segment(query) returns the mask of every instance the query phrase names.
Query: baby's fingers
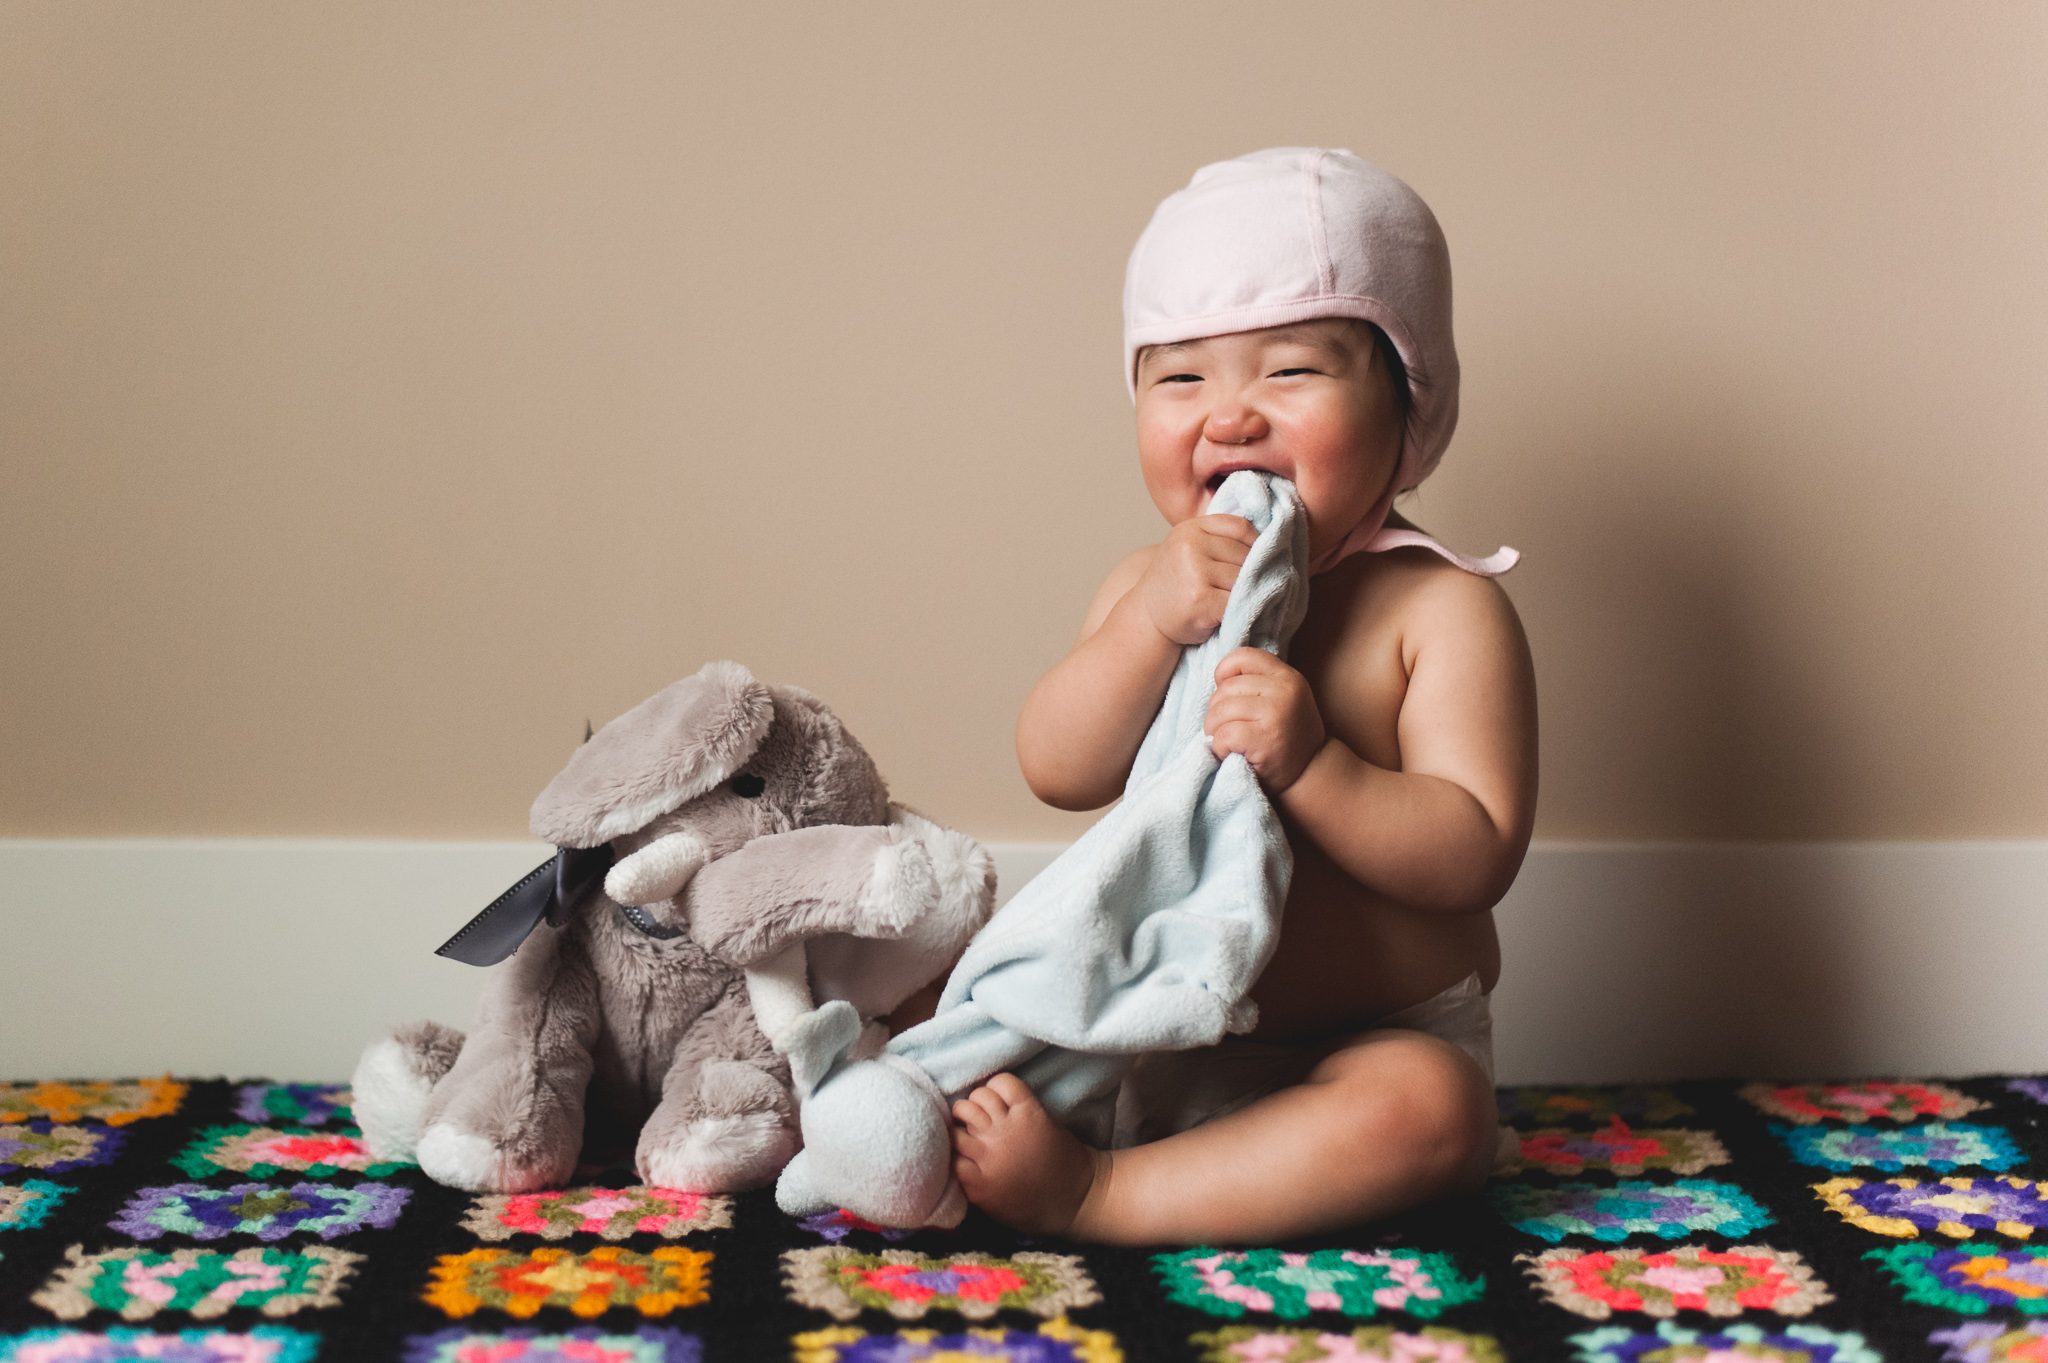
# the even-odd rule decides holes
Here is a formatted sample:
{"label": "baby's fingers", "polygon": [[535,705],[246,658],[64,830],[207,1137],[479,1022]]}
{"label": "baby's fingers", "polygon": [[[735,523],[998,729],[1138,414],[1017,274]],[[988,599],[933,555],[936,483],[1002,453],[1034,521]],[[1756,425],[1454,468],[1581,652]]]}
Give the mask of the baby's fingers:
{"label": "baby's fingers", "polygon": [[1231,723],[1258,724],[1268,720],[1274,711],[1269,699],[1253,694],[1233,694],[1217,693],[1204,715],[1204,730],[1213,736],[1224,726]]}
{"label": "baby's fingers", "polygon": [[1262,649],[1246,646],[1234,650],[1219,663],[1215,673],[1215,680],[1220,688],[1234,678],[1278,676],[1292,670],[1272,654]]}
{"label": "baby's fingers", "polygon": [[1234,753],[1243,754],[1256,770],[1258,763],[1254,755],[1262,750],[1259,725],[1246,719],[1230,719],[1219,722],[1211,721],[1207,728],[1211,750],[1219,759]]}
{"label": "baby's fingers", "polygon": [[1256,541],[1257,531],[1250,521],[1244,517],[1226,513],[1204,514],[1195,518],[1196,523],[1210,533],[1220,537],[1238,540],[1248,547]]}
{"label": "baby's fingers", "polygon": [[1256,541],[1258,533],[1247,519],[1233,515],[1219,514],[1196,517],[1195,524],[1207,540],[1210,551],[1219,557],[1227,557],[1230,561],[1241,564]]}

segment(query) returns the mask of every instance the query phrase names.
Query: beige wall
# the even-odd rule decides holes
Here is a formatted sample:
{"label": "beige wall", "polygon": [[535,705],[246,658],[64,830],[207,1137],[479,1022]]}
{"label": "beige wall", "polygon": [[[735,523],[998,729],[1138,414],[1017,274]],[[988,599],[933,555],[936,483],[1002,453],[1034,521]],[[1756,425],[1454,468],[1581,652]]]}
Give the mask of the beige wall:
{"label": "beige wall", "polygon": [[1160,528],[1136,477],[1116,356],[1121,263],[1152,205],[1201,162],[1280,142],[1347,145],[1410,179],[1446,223],[1457,266],[1466,423],[1413,515],[1468,549],[1524,548],[1511,586],[1536,646],[1543,698],[1547,837],[1935,838],[2048,836],[2048,515],[2048,5],[995,5],[11,4],[0,21],[0,836],[202,834],[508,837],[583,729],[719,655],[820,692],[873,748],[902,797],[989,838],[1062,838],[1081,822],[1036,807],[1013,769],[1008,727],[1030,681],[1063,649],[1101,572]]}

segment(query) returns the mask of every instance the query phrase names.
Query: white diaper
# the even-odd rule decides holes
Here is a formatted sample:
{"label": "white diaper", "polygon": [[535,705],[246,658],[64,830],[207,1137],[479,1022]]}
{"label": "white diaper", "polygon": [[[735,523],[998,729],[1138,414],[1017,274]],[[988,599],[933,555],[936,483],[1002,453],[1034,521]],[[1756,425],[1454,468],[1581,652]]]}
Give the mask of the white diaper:
{"label": "white diaper", "polygon": [[[1137,1061],[1118,1093],[1114,1145],[1119,1148],[1154,1141],[1212,1120],[1280,1089],[1303,1082],[1319,1061],[1352,1038],[1316,1045],[1276,1043],[1232,1036],[1211,1047],[1149,1054]],[[1468,1053],[1493,1083],[1491,1000],[1475,972],[1426,1001],[1375,1020],[1369,1029],[1405,1029],[1434,1035]]]}

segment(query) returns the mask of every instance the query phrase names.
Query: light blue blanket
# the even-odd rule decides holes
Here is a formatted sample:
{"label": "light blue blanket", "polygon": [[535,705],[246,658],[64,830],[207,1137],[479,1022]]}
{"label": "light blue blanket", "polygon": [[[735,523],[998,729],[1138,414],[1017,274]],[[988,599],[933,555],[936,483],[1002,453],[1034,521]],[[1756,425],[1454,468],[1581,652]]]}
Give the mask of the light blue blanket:
{"label": "light blue blanket", "polygon": [[1108,1144],[1117,1086],[1137,1053],[1199,1047],[1253,1026],[1255,1009],[1245,996],[1276,946],[1293,860],[1277,817],[1242,755],[1216,759],[1202,730],[1218,664],[1245,644],[1281,655],[1305,612],[1308,594],[1306,517],[1290,482],[1247,470],[1227,478],[1209,510],[1245,516],[1258,531],[1214,636],[1185,650],[1132,767],[1121,802],[1007,904],[973,940],[950,976],[934,1018],[895,1037],[872,1061],[847,1058],[860,1027],[849,1006],[828,1004],[801,1022],[788,1042],[806,1144],[778,1183],[778,1204],[796,1216],[840,1206],[885,1225],[956,1225],[966,1205],[950,1173],[949,1102],[997,1072],[1011,1071],[1028,1084],[1052,1115],[1093,1145]]}

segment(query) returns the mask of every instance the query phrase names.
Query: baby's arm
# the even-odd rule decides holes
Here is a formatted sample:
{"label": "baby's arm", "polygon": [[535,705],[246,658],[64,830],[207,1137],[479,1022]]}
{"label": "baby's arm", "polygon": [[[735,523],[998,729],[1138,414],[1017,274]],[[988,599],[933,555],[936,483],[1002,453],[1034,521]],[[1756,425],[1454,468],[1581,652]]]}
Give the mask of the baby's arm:
{"label": "baby's arm", "polygon": [[1033,793],[1050,805],[1069,810],[1095,809],[1118,797],[1184,646],[1205,641],[1220,624],[1228,594],[1257,534],[1246,519],[1226,515],[1206,515],[1181,523],[1159,545],[1132,554],[1114,569],[1096,595],[1075,648],[1037,683],[1020,713],[1016,741],[1020,765]]}
{"label": "baby's arm", "polygon": [[1505,596],[1492,583],[1447,570],[1430,574],[1402,604],[1401,665],[1407,681],[1398,702],[1399,771],[1372,764],[1336,735],[1367,723],[1373,696],[1335,657],[1317,698],[1297,671],[1257,650],[1240,650],[1224,660],[1207,724],[1218,752],[1242,751],[1290,821],[1358,882],[1399,903],[1453,913],[1489,909],[1511,885],[1531,835],[1536,791],[1536,721],[1532,665],[1518,620]]}

